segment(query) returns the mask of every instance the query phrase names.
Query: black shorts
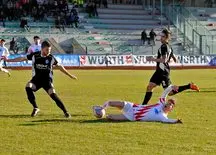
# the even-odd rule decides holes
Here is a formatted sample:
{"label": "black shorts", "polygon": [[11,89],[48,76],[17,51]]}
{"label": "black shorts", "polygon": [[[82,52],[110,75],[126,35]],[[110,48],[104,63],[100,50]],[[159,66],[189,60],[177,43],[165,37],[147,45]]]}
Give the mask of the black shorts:
{"label": "black shorts", "polygon": [[152,77],[151,76],[150,82],[154,83],[158,85],[162,84],[162,86],[164,89],[168,87],[171,83],[171,81],[169,77],[169,74],[166,73],[166,74],[158,72],[155,72]]}
{"label": "black shorts", "polygon": [[54,88],[53,84],[51,80],[42,80],[32,79],[31,78],[30,83],[33,83],[36,87],[36,89],[32,91],[36,91],[35,92],[41,88],[42,88],[46,91],[48,92],[49,89]]}

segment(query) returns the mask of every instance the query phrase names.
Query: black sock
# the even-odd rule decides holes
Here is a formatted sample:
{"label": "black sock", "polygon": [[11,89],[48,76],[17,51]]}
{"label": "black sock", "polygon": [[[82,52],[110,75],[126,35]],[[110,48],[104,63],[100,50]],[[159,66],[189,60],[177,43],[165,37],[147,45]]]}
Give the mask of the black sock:
{"label": "black sock", "polygon": [[143,105],[149,104],[148,103],[152,96],[152,92],[146,92],[144,100],[142,104]]}
{"label": "black sock", "polygon": [[33,106],[34,108],[38,108],[37,104],[36,103],[34,94],[31,88],[27,87],[25,88],[26,90],[27,96],[29,101]]}
{"label": "black sock", "polygon": [[174,91],[171,91],[174,93],[171,95],[174,95],[188,89],[190,89],[190,84],[187,85],[179,86],[178,92]]}
{"label": "black sock", "polygon": [[67,112],[67,111],[63,103],[55,93],[52,93],[50,96],[56,103],[59,108],[65,113]]}

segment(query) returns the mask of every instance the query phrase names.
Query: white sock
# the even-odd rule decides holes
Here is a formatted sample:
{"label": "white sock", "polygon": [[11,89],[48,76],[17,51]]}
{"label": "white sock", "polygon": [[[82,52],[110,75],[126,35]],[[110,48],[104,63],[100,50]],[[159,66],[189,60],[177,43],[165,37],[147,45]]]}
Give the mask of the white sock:
{"label": "white sock", "polygon": [[9,72],[7,69],[1,68],[1,72],[2,71],[6,73],[10,73]]}

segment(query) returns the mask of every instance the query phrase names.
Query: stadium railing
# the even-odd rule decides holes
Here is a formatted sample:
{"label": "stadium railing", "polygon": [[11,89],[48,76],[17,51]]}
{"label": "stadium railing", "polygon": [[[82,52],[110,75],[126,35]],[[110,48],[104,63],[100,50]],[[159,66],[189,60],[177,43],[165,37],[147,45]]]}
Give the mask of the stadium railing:
{"label": "stadium railing", "polygon": [[[209,55],[216,54],[216,45],[214,44],[216,40],[216,36],[194,16],[193,15],[188,9],[180,5],[167,5],[169,6],[164,6],[164,7],[163,11],[172,23],[177,27],[177,31],[181,31],[179,32],[183,34],[183,45],[184,47],[191,46],[192,49],[194,54],[207,54]],[[196,49],[198,49],[198,53],[196,53]],[[191,44],[188,43],[191,42]]]}

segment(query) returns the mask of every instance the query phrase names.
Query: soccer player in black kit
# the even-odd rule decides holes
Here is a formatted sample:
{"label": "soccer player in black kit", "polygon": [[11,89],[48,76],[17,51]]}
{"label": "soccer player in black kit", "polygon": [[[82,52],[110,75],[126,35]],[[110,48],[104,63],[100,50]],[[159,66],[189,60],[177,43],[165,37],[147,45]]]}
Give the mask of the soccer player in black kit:
{"label": "soccer player in black kit", "polygon": [[51,50],[51,46],[48,41],[44,41],[41,46],[41,51],[33,53],[30,54],[25,57],[20,57],[13,59],[9,59],[5,61],[10,62],[19,62],[28,60],[32,60],[32,78],[27,84],[25,88],[29,102],[32,104],[33,108],[32,114],[31,115],[32,117],[36,116],[39,111],[40,111],[36,103],[35,97],[33,92],[35,92],[41,88],[43,88],[56,103],[59,108],[63,111],[66,118],[70,118],[71,116],[69,112],[66,109],[63,103],[57,95],[53,86],[53,66],[57,67],[61,71],[72,79],[77,79],[76,76],[70,74],[62,65],[58,64],[57,60],[55,59],[53,55],[50,54]]}
{"label": "soccer player in black kit", "polygon": [[[165,28],[162,32],[161,37],[161,42],[162,44],[158,51],[157,58],[151,57],[146,57],[147,61],[154,61],[157,63],[155,72],[151,78],[149,83],[147,87],[147,91],[146,92],[145,97],[142,104],[144,105],[148,104],[149,100],[151,99],[152,93],[154,88],[162,84],[162,86],[164,89],[168,87],[171,83],[170,77],[170,70],[169,63],[172,58],[174,62],[177,62],[177,60],[173,53],[173,51],[171,47],[168,42],[169,42],[171,33],[166,29]],[[173,95],[188,89],[199,91],[199,88],[193,83],[189,83],[189,84],[181,86],[179,86],[178,92],[174,91],[171,91],[169,95]]]}

